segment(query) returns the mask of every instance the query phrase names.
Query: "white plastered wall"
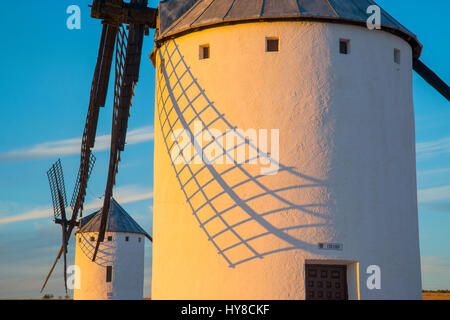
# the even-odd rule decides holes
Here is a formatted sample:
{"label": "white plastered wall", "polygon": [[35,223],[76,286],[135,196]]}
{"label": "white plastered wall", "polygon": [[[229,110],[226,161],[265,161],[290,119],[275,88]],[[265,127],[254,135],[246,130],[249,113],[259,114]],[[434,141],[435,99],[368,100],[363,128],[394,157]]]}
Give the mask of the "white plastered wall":
{"label": "white plastered wall", "polygon": [[[280,163],[295,170],[299,176],[284,172],[258,180],[272,190],[288,188],[281,196],[295,205],[292,209],[265,216],[265,221],[295,240],[285,241],[254,220],[240,226],[238,232],[261,257],[243,262],[232,268],[208,238],[193,214],[173,170],[158,120],[162,102],[157,98],[155,132],[155,171],[154,230],[152,299],[304,299],[304,260],[335,260],[359,262],[360,299],[421,299],[421,288],[416,189],[414,117],[412,95],[412,66],[411,47],[403,40],[387,32],[371,31],[361,27],[336,24],[301,22],[276,22],[271,23],[253,23],[213,28],[179,37],[175,42],[191,72],[214,105],[233,126],[244,129],[280,129]],[[382,290],[368,290],[366,268],[371,265],[379,265],[382,273]],[[279,209],[283,206],[271,197],[260,197],[250,204],[256,213],[266,212],[267,207]],[[227,257],[234,261],[241,261],[251,255],[247,246],[236,247]],[[265,52],[265,37],[280,37],[280,51],[276,53]],[[245,185],[235,191],[241,199],[248,199],[258,194],[257,188]],[[245,214],[237,208],[223,216],[230,224],[244,219]],[[320,242],[343,244],[343,251],[324,251],[317,248]],[[160,52],[164,57],[164,45],[157,54],[157,97],[162,83]],[[339,38],[350,40],[350,55],[339,54]],[[199,45],[210,45],[210,59],[199,60]],[[219,249],[233,244],[233,236],[225,236],[218,241]],[[241,181],[238,173],[231,173],[224,179],[231,185]],[[401,65],[394,63],[394,48],[401,49]],[[259,175],[259,167],[244,165],[254,178]],[[212,184],[205,192],[213,196],[222,189]],[[216,199],[217,206],[228,207],[230,199]],[[175,80],[170,81],[176,97],[180,93]],[[219,232],[220,227],[208,226],[210,233]],[[185,99],[179,99],[179,108],[187,107]],[[172,52],[175,43],[167,42],[168,52]],[[164,96],[170,109],[170,98],[165,90]],[[214,165],[218,172],[224,172],[221,165]],[[201,104],[193,105],[200,113]]]}
{"label": "white plastered wall", "polygon": [[[105,241],[100,246],[96,262],[92,262],[92,256],[96,243],[98,232],[76,234],[76,244],[75,265],[80,269],[80,288],[74,290],[74,300],[143,300],[144,265],[144,252],[145,236],[140,234],[126,233],[107,232],[105,236]],[[107,266],[113,266],[112,282],[106,282]],[[107,240],[111,235],[112,241]],[[91,241],[92,236],[96,241]],[[130,241],[125,241],[127,236]]]}

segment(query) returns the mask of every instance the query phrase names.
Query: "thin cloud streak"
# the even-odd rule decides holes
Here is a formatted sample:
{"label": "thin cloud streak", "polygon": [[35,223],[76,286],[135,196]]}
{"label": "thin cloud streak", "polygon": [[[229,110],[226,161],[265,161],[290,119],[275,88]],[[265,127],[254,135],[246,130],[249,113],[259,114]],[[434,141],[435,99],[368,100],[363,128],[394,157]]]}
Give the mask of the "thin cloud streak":
{"label": "thin cloud streak", "polygon": [[[60,157],[80,154],[81,150],[81,138],[74,138],[72,139],[68,139],[38,144],[28,148],[14,150],[0,154],[0,161],[11,161],[56,157]],[[139,128],[128,132],[126,143],[130,145],[138,144],[154,140],[154,129],[151,125],[145,127]],[[94,152],[109,150],[111,137],[110,135],[97,136]]]}
{"label": "thin cloud streak", "polygon": [[450,186],[442,186],[444,187],[439,187],[420,190],[418,192],[418,202],[421,203],[426,203],[443,200],[450,199]]}
{"label": "thin cloud streak", "polygon": [[417,155],[419,159],[424,158],[430,158],[441,155],[441,154],[448,153],[450,152],[450,137],[446,137],[436,140],[427,142],[417,143],[416,148]]}
{"label": "thin cloud streak", "polygon": [[28,212],[13,216],[0,219],[0,225],[5,224],[17,222],[32,220],[44,218],[47,218],[53,215],[53,211],[50,207],[46,207],[48,208],[35,209],[28,211]]}
{"label": "thin cloud streak", "polygon": [[[149,189],[144,189],[137,186],[132,185],[121,187],[116,189],[114,198],[121,204],[125,204],[132,203],[149,199],[153,199],[153,190]],[[9,216],[2,218],[0,216],[0,225],[5,224],[20,222],[39,219],[48,218],[53,217],[53,209],[50,207],[39,207],[20,214]],[[85,203],[84,210],[94,210],[98,209],[103,205],[103,201],[99,199],[94,201],[86,204]]]}
{"label": "thin cloud streak", "polygon": [[432,175],[445,173],[450,172],[450,168],[443,168],[439,169],[435,169],[422,171],[419,171],[416,173],[420,176]]}

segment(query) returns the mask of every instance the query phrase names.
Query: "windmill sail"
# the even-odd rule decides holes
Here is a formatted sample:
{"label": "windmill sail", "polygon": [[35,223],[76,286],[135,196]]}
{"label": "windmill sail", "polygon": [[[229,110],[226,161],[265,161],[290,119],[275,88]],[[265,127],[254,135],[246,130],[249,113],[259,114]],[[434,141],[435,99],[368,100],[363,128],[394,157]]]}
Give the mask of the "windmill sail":
{"label": "windmill sail", "polygon": [[[113,122],[111,140],[110,163],[103,207],[100,231],[92,261],[95,261],[100,244],[104,239],[110,204],[118,170],[118,165],[120,161],[120,153],[124,151],[130,111],[134,94],[134,88],[139,78],[139,75],[145,25],[139,24],[132,24],[129,28],[128,38],[123,27],[119,33],[119,39],[116,54],[116,76],[114,100]],[[132,2],[147,7],[147,1],[141,1],[137,0]],[[124,47],[126,49],[124,54]]]}
{"label": "windmill sail", "polygon": [[[104,24],[100,43],[99,52],[91,89],[90,100],[83,136],[81,150],[81,156],[79,172],[72,203],[73,212],[68,227],[66,237],[67,243],[75,226],[75,224],[78,214],[83,205],[86,193],[87,183],[95,161],[92,155],[92,148],[94,147],[100,107],[104,107],[106,98],[112,60],[115,44],[117,32],[117,27],[106,24]],[[42,287],[41,292],[43,291],[56,265],[62,254],[66,252],[66,245],[63,243],[50,270]]]}
{"label": "windmill sail", "polygon": [[450,102],[450,89],[448,85],[435,73],[429,68],[421,61],[419,59],[414,60],[413,65],[414,70],[428,83],[434,88]]}
{"label": "windmill sail", "polygon": [[49,182],[52,200],[55,219],[59,218],[64,211],[64,208],[67,207],[67,201],[65,187],[63,172],[60,158],[51,168],[47,173],[48,178]]}
{"label": "windmill sail", "polygon": [[67,244],[68,240],[67,231],[68,222],[67,220],[65,208],[67,207],[67,203],[65,187],[64,178],[63,172],[61,164],[61,160],[58,160],[51,168],[47,173],[48,178],[50,187],[53,206],[54,211],[55,223],[60,224],[62,228],[62,252],[64,255],[64,277],[65,289],[67,293],[67,274],[66,270],[67,262]]}

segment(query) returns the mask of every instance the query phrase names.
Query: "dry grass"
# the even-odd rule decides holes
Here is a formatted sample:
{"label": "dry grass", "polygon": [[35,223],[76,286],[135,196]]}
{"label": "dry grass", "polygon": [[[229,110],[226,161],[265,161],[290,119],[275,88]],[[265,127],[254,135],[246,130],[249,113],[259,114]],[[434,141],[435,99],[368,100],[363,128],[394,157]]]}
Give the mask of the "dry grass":
{"label": "dry grass", "polygon": [[423,292],[423,300],[450,300],[450,292],[445,293],[441,292]]}

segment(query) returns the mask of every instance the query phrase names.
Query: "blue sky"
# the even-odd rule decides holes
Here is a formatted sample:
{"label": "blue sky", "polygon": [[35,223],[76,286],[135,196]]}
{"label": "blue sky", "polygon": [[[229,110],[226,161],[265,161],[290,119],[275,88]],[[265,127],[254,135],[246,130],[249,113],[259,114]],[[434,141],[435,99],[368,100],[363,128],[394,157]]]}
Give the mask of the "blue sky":
{"label": "blue sky", "polygon": [[[86,116],[93,71],[95,66],[101,29],[100,21],[90,18],[89,0],[28,0],[3,3],[0,18],[3,33],[0,54],[1,121],[0,132],[0,298],[40,298],[39,289],[60,245],[60,229],[51,222],[51,201],[46,173],[51,164],[61,156],[65,175],[67,192],[71,196],[79,163],[80,140]],[[424,289],[450,288],[450,216],[450,104],[419,77],[414,75],[414,94],[416,121],[417,165],[421,251]],[[153,33],[145,39],[140,82],[136,90],[129,126],[128,144],[122,158],[115,194],[120,203],[148,232],[152,233],[154,69],[148,57],[153,47]],[[423,1],[413,0],[378,0],[379,4],[404,25],[417,34],[424,47],[422,60],[445,80],[450,83],[449,38],[449,23],[450,2],[446,0],[433,0],[431,10],[424,10]],[[98,198],[104,193],[109,157],[108,144],[112,118],[111,88],[106,107],[101,110],[96,148],[97,161],[87,194],[86,202],[90,213],[98,204]],[[82,21],[81,30],[66,29],[67,7],[75,3],[81,7]],[[60,296],[64,296],[61,263],[49,283],[47,292]],[[151,243],[146,244],[145,295],[150,296],[151,266]],[[73,262],[72,246],[68,260]],[[157,1],[151,1],[152,6],[156,6]]]}

